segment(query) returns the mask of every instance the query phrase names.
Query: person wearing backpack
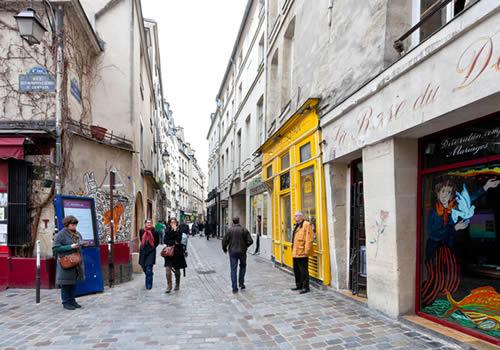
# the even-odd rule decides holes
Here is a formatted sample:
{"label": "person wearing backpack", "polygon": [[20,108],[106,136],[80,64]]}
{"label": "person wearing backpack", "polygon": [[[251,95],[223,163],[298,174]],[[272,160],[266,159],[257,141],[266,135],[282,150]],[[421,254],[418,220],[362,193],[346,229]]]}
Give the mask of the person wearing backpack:
{"label": "person wearing backpack", "polygon": [[[240,221],[239,217],[233,217],[233,225],[227,232],[222,241],[222,248],[225,253],[229,252],[231,271],[231,275],[232,289],[233,293],[238,293],[238,287],[241,289],[246,289],[244,282],[246,270],[247,248],[253,244],[253,240],[248,230],[240,224]],[[237,280],[237,273],[238,261],[240,266],[238,281]]]}
{"label": "person wearing backpack", "polygon": [[[172,290],[172,271],[175,276],[175,286],[174,290],[177,291],[180,289],[180,279],[181,277],[180,270],[186,268],[187,266],[185,258],[185,248],[182,243],[183,241],[183,234],[179,228],[179,224],[176,218],[171,218],[164,237],[164,243],[166,246],[162,252],[165,262],[167,285],[166,293],[170,293]],[[170,257],[163,254],[167,247],[173,247],[173,253]]]}

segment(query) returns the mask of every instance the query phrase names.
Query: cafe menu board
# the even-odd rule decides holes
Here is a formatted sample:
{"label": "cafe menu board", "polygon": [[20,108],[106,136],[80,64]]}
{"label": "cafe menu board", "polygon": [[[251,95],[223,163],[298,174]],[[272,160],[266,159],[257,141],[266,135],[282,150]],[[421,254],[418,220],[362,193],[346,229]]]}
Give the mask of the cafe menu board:
{"label": "cafe menu board", "polygon": [[78,219],[78,223],[77,230],[82,236],[83,240],[87,242],[88,244],[93,245],[96,243],[96,234],[94,216],[94,209],[92,204],[92,199],[82,198],[83,199],[69,198],[63,198],[62,202],[62,206],[63,212],[64,217],[71,215]]}

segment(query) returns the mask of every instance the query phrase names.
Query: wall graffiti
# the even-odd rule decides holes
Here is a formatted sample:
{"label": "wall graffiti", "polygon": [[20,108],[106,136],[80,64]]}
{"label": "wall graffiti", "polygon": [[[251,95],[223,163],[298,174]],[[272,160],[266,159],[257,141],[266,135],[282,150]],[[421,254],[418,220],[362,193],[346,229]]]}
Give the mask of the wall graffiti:
{"label": "wall graffiti", "polygon": [[376,220],[376,231],[377,233],[376,238],[370,240],[369,243],[372,244],[377,244],[376,249],[375,257],[377,257],[378,253],[379,243],[380,238],[384,233],[387,226],[386,222],[389,216],[389,212],[384,210],[380,210],[379,216],[379,220]]}
{"label": "wall graffiti", "polygon": [[114,206],[112,212],[109,207],[109,189],[101,185],[107,181],[105,177],[100,185],[97,180],[94,172],[88,172],[83,174],[83,178],[84,190],[80,189],[79,193],[74,194],[94,198],[95,201],[99,231],[99,238],[101,242],[107,242],[110,234],[110,228],[111,218],[113,221],[113,228],[116,241],[122,241],[130,239],[130,235],[132,224],[132,209],[133,211],[131,196],[121,187],[114,190]]}

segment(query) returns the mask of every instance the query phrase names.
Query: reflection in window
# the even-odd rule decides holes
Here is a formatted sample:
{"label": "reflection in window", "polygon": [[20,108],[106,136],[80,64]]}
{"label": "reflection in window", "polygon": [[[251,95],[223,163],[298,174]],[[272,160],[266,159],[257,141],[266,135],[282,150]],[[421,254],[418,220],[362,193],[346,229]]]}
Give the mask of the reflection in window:
{"label": "reflection in window", "polygon": [[290,172],[287,172],[280,175],[280,190],[285,190],[290,188]]}
{"label": "reflection in window", "polygon": [[303,162],[309,160],[311,157],[311,143],[308,143],[300,147],[300,162]]}
{"label": "reflection in window", "polygon": [[305,220],[309,221],[312,225],[314,233],[316,233],[316,214],[314,182],[314,167],[312,166],[300,171],[300,177],[301,199],[301,210],[305,217]]}
{"label": "reflection in window", "polygon": [[281,157],[281,169],[282,171],[288,169],[290,166],[290,162],[289,153],[287,153]]}
{"label": "reflection in window", "polygon": [[478,167],[461,168],[450,171],[424,175],[422,183],[422,226],[421,273],[420,298],[423,312],[456,324],[496,337],[500,336],[498,329],[498,302],[500,287],[500,236],[498,232],[500,224],[500,164],[491,164]]}
{"label": "reflection in window", "polygon": [[272,165],[269,165],[266,169],[266,177],[268,178],[272,177],[273,172],[272,171]]}
{"label": "reflection in window", "polygon": [[287,242],[292,242],[292,232],[291,209],[291,204],[290,195],[286,195],[286,196],[281,197],[281,225],[283,237]]}
{"label": "reflection in window", "polygon": [[263,235],[267,235],[268,225],[268,193],[266,192],[264,192],[263,197],[263,208],[262,229],[262,233]]}

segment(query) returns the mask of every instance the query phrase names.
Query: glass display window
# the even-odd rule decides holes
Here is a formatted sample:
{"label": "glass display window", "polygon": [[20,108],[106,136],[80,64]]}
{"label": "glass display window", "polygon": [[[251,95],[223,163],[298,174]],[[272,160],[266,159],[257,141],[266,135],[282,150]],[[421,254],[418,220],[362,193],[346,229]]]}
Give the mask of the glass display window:
{"label": "glass display window", "polygon": [[422,203],[420,265],[420,311],[424,313],[495,338],[500,338],[500,260],[500,163],[491,163],[483,165],[457,168],[450,170],[422,175]]}

